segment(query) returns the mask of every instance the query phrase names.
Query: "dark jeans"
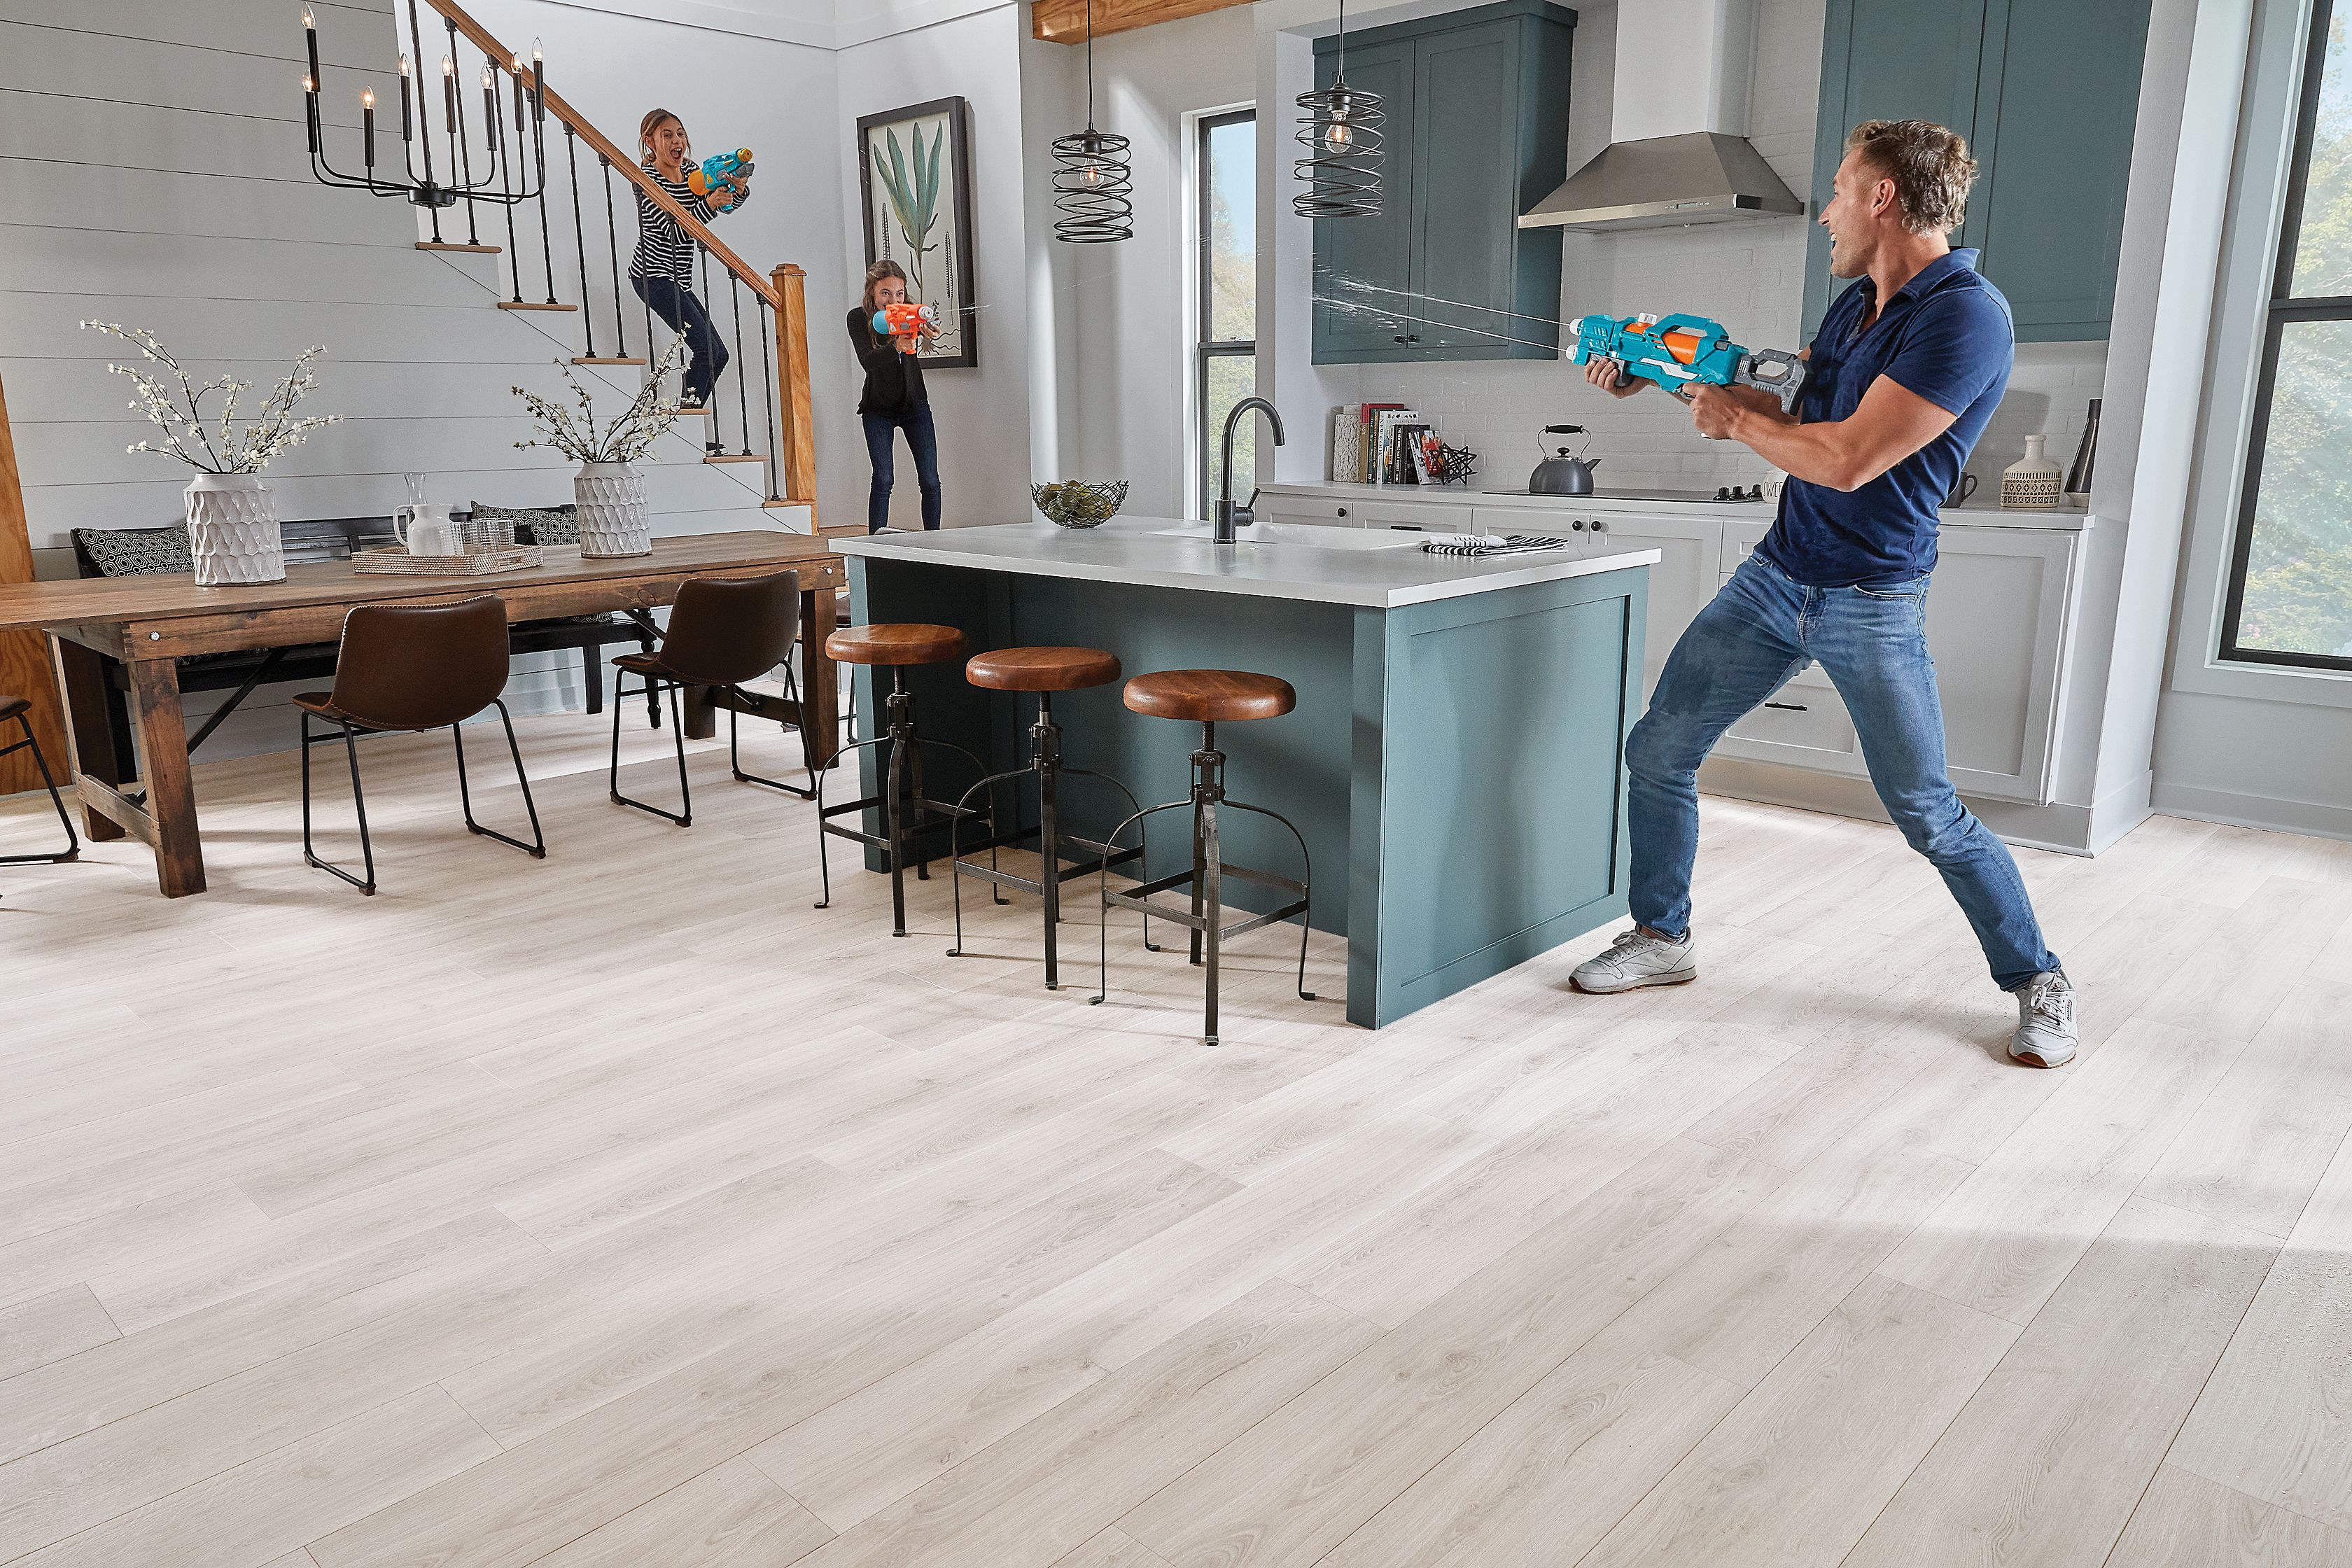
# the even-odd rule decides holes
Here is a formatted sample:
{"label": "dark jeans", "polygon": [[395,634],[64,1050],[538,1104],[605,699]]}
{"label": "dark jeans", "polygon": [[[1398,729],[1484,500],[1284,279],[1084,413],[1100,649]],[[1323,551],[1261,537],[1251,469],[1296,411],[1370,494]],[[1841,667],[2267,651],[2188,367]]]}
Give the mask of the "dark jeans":
{"label": "dark jeans", "polygon": [[1908,844],[1935,866],[1975,931],[1996,984],[2011,991],[2060,963],[2046,947],[2017,866],[2005,845],[1965,808],[1948,779],[1939,695],[1925,635],[1926,576],[1885,590],[1800,585],[1759,555],[1750,556],[1681,637],[1626,747],[1631,837],[1631,914],[1653,931],[1677,937],[1687,931],[1692,913],[1690,883],[1699,835],[1695,772],[1724,732],[1815,660],[1821,664],[1850,713],[1877,795]]}
{"label": "dark jeans", "polygon": [[866,412],[861,416],[872,467],[868,510],[869,533],[888,524],[890,497],[895,479],[894,433],[903,427],[914,460],[920,496],[923,528],[937,531],[941,525],[941,486],[938,468],[936,432],[930,409],[926,399],[892,413]]}
{"label": "dark jeans", "polygon": [[[683,390],[688,402],[708,405],[716,381],[730,359],[702,303],[691,289],[668,278],[642,278],[632,275],[631,284],[651,311],[675,331],[685,335],[691,360],[683,373]],[[648,356],[657,363],[659,353]]]}

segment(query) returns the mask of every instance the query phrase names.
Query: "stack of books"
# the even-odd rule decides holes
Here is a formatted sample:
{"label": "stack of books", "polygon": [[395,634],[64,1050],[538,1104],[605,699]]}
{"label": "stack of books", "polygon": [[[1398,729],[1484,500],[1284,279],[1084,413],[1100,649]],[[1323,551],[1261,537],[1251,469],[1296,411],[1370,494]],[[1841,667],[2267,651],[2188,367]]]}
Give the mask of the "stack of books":
{"label": "stack of books", "polygon": [[1380,485],[1423,485],[1436,483],[1423,451],[1423,438],[1434,433],[1434,426],[1426,416],[1402,404],[1370,403],[1342,405],[1336,413],[1331,479],[1335,481]]}

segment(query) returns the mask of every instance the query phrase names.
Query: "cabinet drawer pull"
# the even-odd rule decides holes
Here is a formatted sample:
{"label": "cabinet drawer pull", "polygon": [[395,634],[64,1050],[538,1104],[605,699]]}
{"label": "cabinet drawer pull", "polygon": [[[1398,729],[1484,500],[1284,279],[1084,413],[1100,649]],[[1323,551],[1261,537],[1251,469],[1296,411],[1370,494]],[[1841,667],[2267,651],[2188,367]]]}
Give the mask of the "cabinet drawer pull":
{"label": "cabinet drawer pull", "polygon": [[1336,508],[1336,516],[1344,518],[1349,515],[1348,509],[1343,506]]}
{"label": "cabinet drawer pull", "polygon": [[1762,705],[1767,708],[1780,710],[1804,712],[1809,710],[1806,705],[1771,701],[1768,701]]}
{"label": "cabinet drawer pull", "polygon": [[1392,523],[1387,526],[1392,531],[1424,531],[1423,525],[1419,525]]}

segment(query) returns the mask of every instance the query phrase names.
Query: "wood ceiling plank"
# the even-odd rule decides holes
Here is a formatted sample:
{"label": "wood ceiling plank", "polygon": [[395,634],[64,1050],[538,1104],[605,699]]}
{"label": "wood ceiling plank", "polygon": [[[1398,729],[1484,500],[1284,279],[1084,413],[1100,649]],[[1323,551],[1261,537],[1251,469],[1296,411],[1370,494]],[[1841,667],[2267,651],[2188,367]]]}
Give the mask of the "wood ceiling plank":
{"label": "wood ceiling plank", "polygon": [[[1097,37],[1203,15],[1252,2],[1248,0],[1093,0],[1093,32]],[[1033,38],[1076,45],[1086,41],[1087,0],[1035,0],[1032,13]]]}

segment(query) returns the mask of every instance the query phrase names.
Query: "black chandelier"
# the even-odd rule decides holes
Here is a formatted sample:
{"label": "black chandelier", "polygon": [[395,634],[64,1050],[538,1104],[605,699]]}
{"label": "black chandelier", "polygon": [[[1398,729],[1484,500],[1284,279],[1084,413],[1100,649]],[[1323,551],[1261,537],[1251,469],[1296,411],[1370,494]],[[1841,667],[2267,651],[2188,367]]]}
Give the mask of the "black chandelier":
{"label": "black chandelier", "polygon": [[1067,243],[1094,244],[1123,241],[1132,237],[1131,175],[1129,138],[1098,131],[1095,125],[1092,51],[1091,0],[1087,3],[1087,124],[1082,132],[1055,139],[1051,150],[1058,166],[1053,179],[1055,206],[1064,214],[1055,224],[1055,238]]}
{"label": "black chandelier", "polygon": [[1345,0],[1340,0],[1339,43],[1334,80],[1330,89],[1300,93],[1294,101],[1304,111],[1294,138],[1307,150],[1307,155],[1295,161],[1295,174],[1308,187],[1294,195],[1294,211],[1299,216],[1333,218],[1379,216],[1382,210],[1381,148],[1385,102],[1380,95],[1348,87],[1345,77]]}
{"label": "black chandelier", "polygon": [[[520,55],[508,63],[483,55],[480,71],[483,169],[478,178],[458,70],[459,38],[457,22],[445,16],[448,46],[441,60],[443,161],[436,166],[432,127],[423,84],[413,81],[412,61],[424,60],[416,0],[407,0],[413,53],[399,58],[402,178],[378,174],[373,88],[361,92],[362,174],[355,176],[334,168],[325,153],[320,95],[323,80],[314,15],[307,5],[302,16],[310,72],[303,82],[310,162],[315,179],[332,187],[365,190],[378,197],[402,197],[432,214],[434,242],[441,243],[440,211],[467,201],[469,236],[474,234],[472,204],[482,200],[508,206],[540,198],[546,190],[544,58],[537,47],[528,67]],[[497,79],[501,68],[512,77],[511,104],[502,107]]]}

